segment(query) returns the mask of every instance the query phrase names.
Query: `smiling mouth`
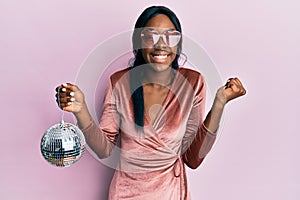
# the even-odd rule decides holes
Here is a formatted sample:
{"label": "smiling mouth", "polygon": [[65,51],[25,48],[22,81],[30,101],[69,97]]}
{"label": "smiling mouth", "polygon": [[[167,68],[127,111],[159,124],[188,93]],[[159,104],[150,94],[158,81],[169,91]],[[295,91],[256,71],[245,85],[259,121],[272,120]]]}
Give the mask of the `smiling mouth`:
{"label": "smiling mouth", "polygon": [[152,55],[152,57],[159,59],[165,59],[169,56],[167,55]]}
{"label": "smiling mouth", "polygon": [[169,54],[167,54],[163,53],[165,54],[157,53],[153,53],[149,54],[154,58],[159,59],[166,59],[169,55],[170,57],[171,53]]}

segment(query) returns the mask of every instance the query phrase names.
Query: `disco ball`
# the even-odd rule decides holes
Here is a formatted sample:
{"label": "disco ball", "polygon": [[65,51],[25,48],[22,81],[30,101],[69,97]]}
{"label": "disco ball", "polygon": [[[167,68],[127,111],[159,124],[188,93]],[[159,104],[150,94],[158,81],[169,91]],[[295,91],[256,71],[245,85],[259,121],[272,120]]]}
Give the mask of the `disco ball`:
{"label": "disco ball", "polygon": [[44,134],[41,140],[41,152],[44,158],[50,163],[56,166],[61,167],[66,167],[71,165],[78,161],[82,156],[85,150],[85,139],[83,134],[80,129],[76,126],[70,123],[65,123],[63,121],[50,127]]}

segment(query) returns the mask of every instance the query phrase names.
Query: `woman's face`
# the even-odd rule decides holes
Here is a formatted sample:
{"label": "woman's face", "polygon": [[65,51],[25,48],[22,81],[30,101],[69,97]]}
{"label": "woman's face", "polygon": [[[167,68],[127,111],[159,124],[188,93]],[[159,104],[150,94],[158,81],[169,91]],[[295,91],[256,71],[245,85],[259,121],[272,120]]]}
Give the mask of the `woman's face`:
{"label": "woman's face", "polygon": [[[169,68],[170,68],[176,56],[177,49],[177,45],[171,47],[167,45],[162,37],[160,37],[157,43],[156,43],[152,45],[147,44],[142,40],[142,48],[143,57],[146,63],[151,63],[152,69],[158,72],[163,71],[164,71]],[[174,25],[171,21],[166,15],[160,14],[148,20],[144,29],[151,29],[149,30],[162,34],[160,33],[164,33],[167,31],[176,31],[176,29]]]}

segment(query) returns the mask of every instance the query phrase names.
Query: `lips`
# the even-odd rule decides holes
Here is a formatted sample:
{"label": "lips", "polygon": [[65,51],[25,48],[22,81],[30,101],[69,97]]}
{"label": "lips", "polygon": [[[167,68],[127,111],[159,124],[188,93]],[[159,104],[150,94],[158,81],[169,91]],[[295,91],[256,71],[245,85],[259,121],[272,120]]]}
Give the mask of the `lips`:
{"label": "lips", "polygon": [[161,63],[166,61],[166,60],[171,54],[172,53],[167,54],[169,53],[165,51],[155,51],[157,52],[150,53],[151,59],[152,57],[153,62]]}
{"label": "lips", "polygon": [[168,55],[151,55],[154,57],[158,59],[163,59],[167,58]]}

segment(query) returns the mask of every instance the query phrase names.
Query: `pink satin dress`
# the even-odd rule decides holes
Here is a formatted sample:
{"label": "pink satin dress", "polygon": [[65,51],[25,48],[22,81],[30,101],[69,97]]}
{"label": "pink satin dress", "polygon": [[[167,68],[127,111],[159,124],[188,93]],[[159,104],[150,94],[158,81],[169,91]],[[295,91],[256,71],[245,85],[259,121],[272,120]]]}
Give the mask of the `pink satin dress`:
{"label": "pink satin dress", "polygon": [[103,112],[99,126],[92,119],[89,126],[83,129],[87,142],[90,147],[101,159],[109,156],[116,143],[116,137],[119,133],[121,150],[119,163],[115,172],[110,186],[109,195],[109,200],[186,200],[190,199],[185,168],[186,165],[194,169],[200,165],[204,158],[210,150],[216,138],[216,134],[207,130],[203,123],[203,118],[205,106],[205,82],[201,74],[193,70],[180,67],[176,73],[168,94],[161,107],[154,121],[150,122],[148,115],[145,115],[144,133],[137,132],[135,127],[129,82],[129,73],[128,69],[117,72],[110,77],[110,81],[106,91],[103,107]]}

